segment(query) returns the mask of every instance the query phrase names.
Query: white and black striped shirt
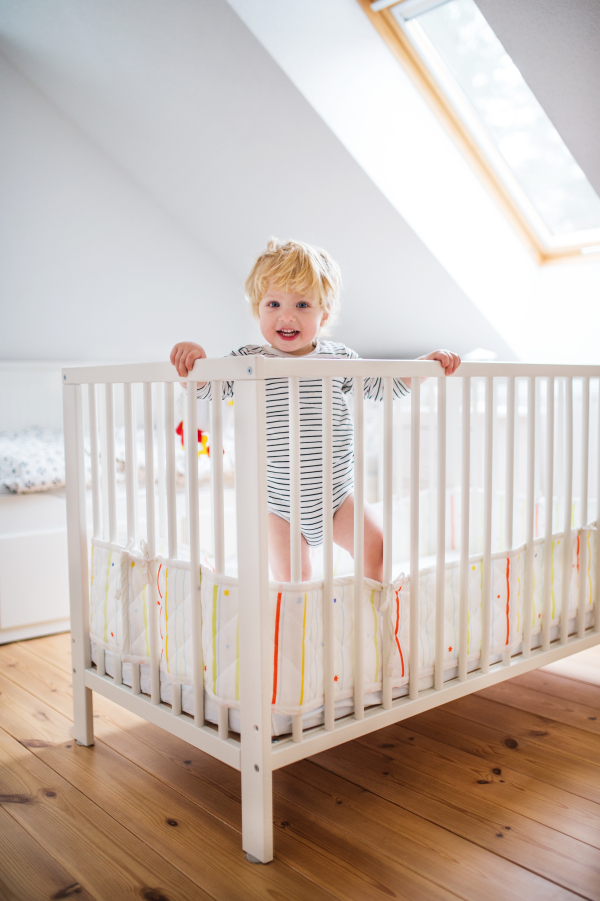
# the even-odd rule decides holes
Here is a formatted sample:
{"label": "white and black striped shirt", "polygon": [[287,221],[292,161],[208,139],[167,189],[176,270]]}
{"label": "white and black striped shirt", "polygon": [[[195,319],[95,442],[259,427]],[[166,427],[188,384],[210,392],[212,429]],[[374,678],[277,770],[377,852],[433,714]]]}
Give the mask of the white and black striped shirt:
{"label": "white and black striped shirt", "polygon": [[[302,533],[310,545],[322,544],[322,395],[321,378],[301,378],[299,382],[300,423],[301,521]],[[289,384],[287,378],[268,378],[266,383],[267,466],[269,510],[289,521],[290,517],[289,429]],[[353,423],[345,397],[353,392],[353,378],[333,378],[333,514],[353,490]],[[329,358],[359,359],[358,354],[341,343],[319,340],[315,350],[301,359]],[[233,351],[230,355],[261,355],[269,357],[293,357],[270,346],[248,345]],[[364,379],[364,398],[377,401],[384,399],[382,378],[368,377]],[[397,377],[394,381],[394,397],[408,395],[409,387]],[[233,397],[234,381],[225,381],[223,385],[223,399]],[[197,392],[198,399],[211,399],[211,387],[209,382]]]}

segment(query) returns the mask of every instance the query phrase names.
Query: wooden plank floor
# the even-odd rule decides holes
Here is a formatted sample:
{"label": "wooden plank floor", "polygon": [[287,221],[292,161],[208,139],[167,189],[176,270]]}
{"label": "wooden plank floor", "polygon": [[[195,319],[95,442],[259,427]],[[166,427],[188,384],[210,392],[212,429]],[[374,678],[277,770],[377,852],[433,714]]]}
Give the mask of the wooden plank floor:
{"label": "wooden plank floor", "polygon": [[461,899],[472,901],[555,901],[579,898],[600,899],[600,687],[543,671],[532,672],[276,772],[274,782],[275,861],[267,867],[247,864],[241,851],[240,776],[236,772],[95,694],[96,745],[89,749],[77,746],[72,737],[69,636],[65,634],[0,647],[0,901],[41,901],[45,899],[193,901],[295,901],[371,901]]}

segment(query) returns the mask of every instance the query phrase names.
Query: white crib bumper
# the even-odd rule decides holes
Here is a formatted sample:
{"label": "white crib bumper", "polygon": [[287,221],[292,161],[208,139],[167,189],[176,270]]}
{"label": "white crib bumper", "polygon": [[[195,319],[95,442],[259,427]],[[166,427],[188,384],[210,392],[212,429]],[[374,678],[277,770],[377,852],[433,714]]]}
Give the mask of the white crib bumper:
{"label": "white crib bumper", "polygon": [[[124,662],[145,664],[150,660],[149,582],[154,579],[159,612],[161,680],[165,684],[192,685],[192,619],[190,585],[190,564],[157,556],[150,560],[141,548],[128,549],[94,539],[92,543],[90,613],[90,634],[94,645],[119,654]],[[305,716],[322,711],[324,694],[323,647],[323,582],[316,581],[303,584],[270,584],[269,657],[272,662],[272,713],[285,719],[299,713]],[[408,681],[410,618],[410,576],[399,575],[385,591],[381,584],[366,579],[363,585],[364,687],[367,703],[377,703],[385,667],[397,697]],[[201,565],[202,647],[207,713],[213,704],[238,709],[240,696],[238,605],[245,602],[237,578],[215,575],[210,565]],[[492,556],[491,655],[518,652],[523,633],[523,587],[524,547]],[[334,696],[337,708],[347,713],[354,689],[354,579],[352,575],[334,579]],[[569,608],[570,621],[576,615],[580,580],[585,580],[587,618],[591,620],[595,582],[594,568],[590,563],[595,557],[596,529],[591,525],[572,533]],[[435,594],[436,572],[434,567],[419,572],[419,672],[421,678],[432,679],[435,654]],[[458,662],[459,561],[445,565],[444,668],[450,678]],[[468,660],[474,669],[481,650],[482,558],[478,556],[469,560]],[[559,628],[562,577],[562,534],[555,535],[552,542],[551,585],[553,635]],[[534,575],[531,636],[541,633],[544,541],[534,541]],[[579,568],[581,542],[586,542],[586,572]],[[384,661],[384,630],[391,636],[389,659]]]}

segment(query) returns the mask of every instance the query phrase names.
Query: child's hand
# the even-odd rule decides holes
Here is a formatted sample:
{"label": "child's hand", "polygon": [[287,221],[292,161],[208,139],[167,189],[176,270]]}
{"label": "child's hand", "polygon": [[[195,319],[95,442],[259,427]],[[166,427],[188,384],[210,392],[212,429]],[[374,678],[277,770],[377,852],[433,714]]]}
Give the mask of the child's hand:
{"label": "child's hand", "polygon": [[445,371],[445,375],[448,376],[452,375],[460,365],[461,361],[460,357],[458,355],[447,350],[438,350],[418,359],[429,360],[436,360],[440,362]]}
{"label": "child's hand", "polygon": [[206,354],[204,350],[200,345],[190,342],[182,342],[175,345],[171,352],[170,361],[175,367],[179,376],[183,377],[187,376],[192,369],[196,360],[206,358]]}

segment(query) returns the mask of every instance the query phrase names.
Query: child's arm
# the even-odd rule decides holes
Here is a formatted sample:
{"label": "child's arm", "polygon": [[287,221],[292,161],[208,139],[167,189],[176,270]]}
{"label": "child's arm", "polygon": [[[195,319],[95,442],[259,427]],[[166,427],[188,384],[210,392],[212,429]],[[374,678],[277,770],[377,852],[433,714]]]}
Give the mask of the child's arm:
{"label": "child's arm", "polygon": [[[445,371],[445,375],[448,376],[452,375],[460,365],[461,361],[460,357],[456,354],[447,350],[437,350],[418,358],[421,360],[436,360],[440,362]],[[410,387],[411,379],[409,378],[402,378],[409,388]]]}
{"label": "child's arm", "polygon": [[[192,369],[196,360],[206,358],[206,354],[203,348],[199,345],[192,342],[180,342],[173,347],[170,357],[170,361],[175,367],[179,376],[183,377],[187,376]],[[197,387],[200,388],[205,386],[205,382],[198,382]]]}

